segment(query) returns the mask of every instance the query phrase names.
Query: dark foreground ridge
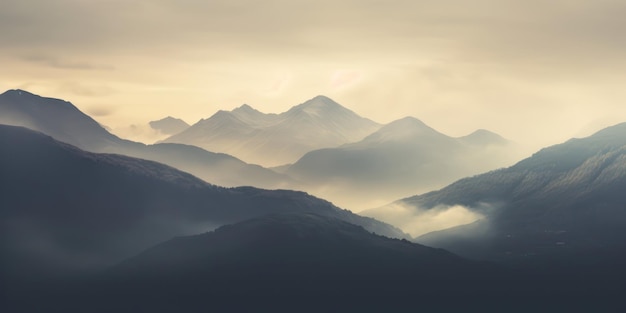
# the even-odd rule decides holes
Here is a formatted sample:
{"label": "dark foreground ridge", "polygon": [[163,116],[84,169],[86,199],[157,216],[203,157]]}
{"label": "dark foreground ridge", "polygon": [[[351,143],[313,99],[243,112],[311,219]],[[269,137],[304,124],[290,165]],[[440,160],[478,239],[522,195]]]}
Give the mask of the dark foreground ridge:
{"label": "dark foreground ridge", "polygon": [[533,309],[575,312],[596,309],[600,311],[617,308],[612,301],[618,294],[611,281],[581,280],[576,276],[561,276],[543,272],[519,272],[494,265],[466,260],[443,250],[430,248],[402,240],[392,239],[372,234],[359,227],[337,219],[310,213],[284,213],[269,215],[222,227],[213,232],[169,240],[90,278],[63,284],[53,288],[31,289],[26,295],[39,294],[37,304],[29,303],[29,312],[48,311],[52,308],[67,312],[199,312],[208,311],[303,312],[338,311],[361,312],[401,311],[456,312],[460,310],[496,312],[526,312]]}
{"label": "dark foreground ridge", "polygon": [[62,276],[68,273],[102,269],[153,245],[176,236],[196,234],[224,225],[271,213],[288,212],[313,212],[325,216],[331,216],[360,225],[371,231],[392,237],[404,235],[390,225],[343,210],[324,200],[299,192],[283,190],[270,191],[250,187],[226,188],[211,185],[191,175],[159,163],[119,155],[90,153],[25,128],[0,125],[0,226],[2,230],[0,274],[0,281],[31,279],[38,279],[49,276]]}

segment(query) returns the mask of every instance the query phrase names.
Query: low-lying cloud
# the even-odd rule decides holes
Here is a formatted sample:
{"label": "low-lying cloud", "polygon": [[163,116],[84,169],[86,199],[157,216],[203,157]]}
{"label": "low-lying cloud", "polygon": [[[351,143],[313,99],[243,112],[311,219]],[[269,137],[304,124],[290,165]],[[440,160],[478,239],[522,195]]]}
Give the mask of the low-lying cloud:
{"label": "low-lying cloud", "polygon": [[416,208],[410,205],[401,203],[394,203],[377,210],[366,212],[369,216],[374,217],[400,228],[414,237],[417,237],[432,232],[472,223],[485,217],[484,216],[471,210],[471,209],[461,205],[445,206],[438,206],[428,210]]}
{"label": "low-lying cloud", "polygon": [[113,70],[116,68],[112,65],[104,64],[97,64],[93,63],[72,61],[63,59],[48,55],[38,54],[33,54],[29,55],[25,55],[20,58],[25,61],[42,65],[54,68],[64,69],[85,70]]}
{"label": "low-lying cloud", "polygon": [[152,144],[164,139],[170,136],[159,131],[151,127],[147,124],[143,125],[136,125],[135,124],[125,127],[119,127],[111,129],[112,133],[122,138],[147,144]]}

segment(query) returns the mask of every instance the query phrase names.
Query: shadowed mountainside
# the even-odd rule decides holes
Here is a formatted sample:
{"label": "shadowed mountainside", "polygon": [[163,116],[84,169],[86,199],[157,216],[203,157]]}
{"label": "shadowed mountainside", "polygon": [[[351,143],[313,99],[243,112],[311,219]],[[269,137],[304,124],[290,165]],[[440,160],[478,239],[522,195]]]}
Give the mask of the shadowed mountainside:
{"label": "shadowed mountainside", "polygon": [[337,208],[328,202],[300,192],[282,190],[270,191],[250,187],[226,188],[210,185],[191,175],[158,163],[119,155],[90,153],[25,128],[0,125],[0,219],[2,232],[2,278],[27,276],[33,278],[101,268],[156,243],[176,236],[200,233],[224,224],[276,212],[314,212],[319,215],[335,217],[364,227],[370,231],[392,237],[405,237],[403,233],[389,225]]}
{"label": "shadowed mountainside", "polygon": [[626,239],[626,195],[623,191],[626,186],[626,123],[607,128],[587,138],[572,139],[564,143],[543,149],[511,167],[464,179],[440,190],[401,200],[392,205],[403,206],[418,216],[424,212],[442,210],[458,205],[484,216],[480,221],[467,225],[428,234],[417,238],[418,242],[448,249],[462,255],[476,258],[526,263],[550,261],[587,264],[613,262],[626,259],[623,252]]}
{"label": "shadowed mountainside", "polygon": [[157,245],[91,278],[64,285],[62,289],[45,289],[37,302],[28,302],[32,311],[48,312],[52,307],[67,312],[135,312],[139,309],[146,311],[194,311],[210,309],[225,311],[317,312],[331,310],[370,312],[411,310],[417,307],[423,310],[442,312],[457,312],[465,310],[524,312],[537,307],[552,310],[614,310],[618,307],[612,302],[620,293],[616,285],[605,277],[589,277],[575,273],[558,273],[542,271],[517,271],[487,263],[469,261],[443,250],[430,248],[403,240],[391,239],[371,234],[362,228],[334,218],[310,213],[283,213],[269,215],[226,226],[205,234],[175,238]]}
{"label": "shadowed mountainside", "polygon": [[293,183],[289,178],[257,165],[250,165],[229,155],[210,152],[196,147],[178,144],[162,144],[148,145],[121,139],[111,134],[100,125],[69,102],[51,98],[41,97],[22,90],[10,90],[0,95],[0,124],[21,126],[42,132],[59,140],[76,146],[87,151],[103,153],[117,153],[164,163],[182,170],[187,171],[209,182],[223,186],[237,186],[248,185],[265,188],[281,188]]}

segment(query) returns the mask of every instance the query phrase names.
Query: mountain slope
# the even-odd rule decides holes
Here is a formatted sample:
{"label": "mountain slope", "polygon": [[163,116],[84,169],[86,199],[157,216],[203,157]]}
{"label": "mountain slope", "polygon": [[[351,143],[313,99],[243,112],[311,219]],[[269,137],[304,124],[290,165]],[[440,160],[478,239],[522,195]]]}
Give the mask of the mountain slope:
{"label": "mountain slope", "polygon": [[486,146],[493,145],[502,145],[507,143],[507,140],[499,135],[484,129],[479,129],[468,135],[458,138],[460,142],[461,141],[467,144],[474,145]]}
{"label": "mountain slope", "polygon": [[170,142],[190,144],[205,148],[212,151],[218,151],[234,155],[244,160],[268,166],[275,166],[293,162],[307,152],[315,149],[332,147],[359,140],[377,129],[379,125],[367,119],[361,117],[324,96],[318,96],[279,114],[264,114],[247,105],[238,108],[232,111],[220,111],[206,120],[202,120],[183,132],[168,138],[163,142]]}
{"label": "mountain slope", "polygon": [[94,120],[83,113],[70,103],[59,99],[41,97],[23,90],[9,90],[0,95],[0,124],[22,126],[41,131],[66,142],[89,150],[96,149],[102,149],[122,142],[119,138],[109,133]]}
{"label": "mountain slope", "polygon": [[0,224],[3,234],[0,244],[3,257],[0,275],[5,279],[14,275],[36,277],[40,275],[98,268],[126,257],[148,246],[175,236],[202,232],[220,225],[274,212],[314,212],[321,215],[334,217],[360,225],[371,231],[393,237],[403,237],[402,233],[389,225],[342,210],[323,200],[312,197],[302,192],[261,190],[250,187],[224,188],[208,184],[188,174],[158,163],[118,155],[89,153],[24,128],[0,125]]}
{"label": "mountain slope", "polygon": [[459,178],[509,164],[514,156],[512,151],[514,147],[506,141],[494,143],[490,141],[468,144],[465,139],[456,139],[438,132],[417,119],[411,117],[407,117],[388,124],[360,141],[333,148],[316,150],[308,153],[291,166],[285,171],[291,177],[310,184],[306,190],[351,208],[363,208],[385,203],[407,195],[438,188]]}
{"label": "mountain slope", "polygon": [[240,160],[225,154],[210,152],[190,146],[178,144],[162,144],[148,145],[121,139],[109,133],[90,117],[83,113],[70,103],[61,100],[37,96],[22,90],[10,90],[0,95],[0,124],[22,126],[48,134],[56,139],[76,146],[87,151],[105,153],[117,153],[164,163],[189,172],[209,182],[224,186],[234,186],[249,185],[265,188],[279,188],[291,183],[289,178],[258,166],[247,164]]}
{"label": "mountain slope", "polygon": [[571,140],[542,150],[511,167],[464,179],[440,190],[401,200],[394,204],[410,208],[416,213],[441,210],[458,204],[485,217],[481,221],[468,225],[425,235],[416,240],[420,242],[447,248],[467,256],[492,259],[518,261],[522,258],[542,260],[554,259],[561,260],[570,256],[578,262],[606,261],[601,255],[610,255],[616,260],[626,258],[617,251],[623,251],[626,240],[626,197],[623,191],[626,186],[626,123],[605,129],[587,138]]}
{"label": "mountain slope", "polygon": [[309,213],[283,213],[269,215],[222,227],[212,232],[194,236],[178,237],[155,246],[103,272],[95,278],[72,285],[67,289],[48,293],[35,302],[46,310],[52,307],[81,312],[88,308],[98,312],[136,312],[137,308],[147,311],[204,311],[207,307],[219,311],[248,311],[297,312],[344,311],[372,312],[413,310],[416,306],[423,310],[441,312],[478,311],[498,311],[527,312],[537,307],[559,311],[587,311],[593,308],[611,312],[620,307],[608,300],[621,299],[620,284],[602,275],[597,276],[571,272],[535,271],[519,271],[463,259],[445,251],[426,247],[403,240],[390,239],[372,234],[359,227],[336,219]]}
{"label": "mountain slope", "polygon": [[[116,299],[119,303],[108,301],[110,308],[124,308],[130,303],[141,303],[150,307],[160,308],[176,299],[177,307],[192,310],[208,302],[212,308],[220,310],[259,310],[272,301],[270,307],[294,310],[294,306],[303,306],[303,310],[321,309],[325,306],[349,305],[346,309],[367,308],[364,303],[372,302],[392,308],[396,307],[389,300],[399,301],[404,298],[419,302],[423,307],[441,304],[431,298],[443,293],[461,295],[479,295],[509,276],[492,267],[467,261],[449,253],[404,241],[376,236],[357,226],[335,219],[314,214],[286,213],[266,216],[222,227],[213,232],[195,236],[176,238],[158,245],[107,271],[96,294],[107,294],[107,299]],[[486,284],[470,288],[476,279],[482,279]],[[233,303],[232,299],[248,299]]]}

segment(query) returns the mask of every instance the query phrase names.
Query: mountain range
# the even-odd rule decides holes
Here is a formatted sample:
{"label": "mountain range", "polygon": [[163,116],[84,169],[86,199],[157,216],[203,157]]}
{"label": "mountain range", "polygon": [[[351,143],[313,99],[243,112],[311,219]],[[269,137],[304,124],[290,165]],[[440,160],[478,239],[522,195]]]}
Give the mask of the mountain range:
{"label": "mountain range", "polygon": [[[439,190],[407,198],[364,212],[410,230],[423,227],[414,243],[398,228],[351,212],[303,192],[245,187],[227,188],[217,186],[167,165],[144,159],[163,160],[221,182],[237,184],[268,175],[259,182],[295,184],[287,175],[332,189],[334,181],[344,179],[364,189],[370,187],[360,181],[406,184],[428,177],[428,173],[449,179],[464,166],[477,170],[484,155],[510,145],[504,138],[483,129],[458,139],[444,135],[411,117],[381,126],[359,140],[309,152],[292,165],[280,167],[285,175],[197,147],[171,143],[145,145],[117,138],[67,101],[36,96],[18,89],[0,94],[0,125],[0,135],[0,312],[35,312],[238,311],[250,311],[260,307],[275,311],[395,311],[418,308],[429,311],[485,310],[500,311],[566,310],[571,311],[622,311],[621,295],[626,279],[626,230],[626,123],[604,129],[587,138],[575,139],[544,149],[510,167],[461,179]],[[248,106],[217,114],[225,116],[222,130],[229,129],[235,139],[247,130],[273,129],[280,116],[294,111],[282,131],[295,130],[297,124],[308,125],[301,135],[313,136],[311,129],[340,129],[332,125],[314,126],[314,116],[324,116],[329,107],[342,111],[322,97],[317,97],[287,112],[275,115],[261,113]],[[438,224],[442,220],[453,221],[436,229],[422,226]]]}
{"label": "mountain range", "polygon": [[208,150],[230,154],[248,162],[271,167],[295,162],[299,158],[311,150],[334,147],[359,140],[378,129],[380,125],[368,119],[361,117],[325,96],[317,96],[280,114],[265,114],[248,105],[244,105],[231,111],[219,111],[207,119],[202,120],[180,133],[167,138],[162,142],[189,144],[204,148]]}
{"label": "mountain range", "polygon": [[105,153],[116,153],[160,162],[194,174],[204,180],[223,186],[239,186],[246,185],[264,188],[280,188],[292,184],[291,179],[285,176],[257,165],[248,164],[229,155],[210,152],[197,147],[178,144],[161,144],[147,145],[122,139],[110,133],[94,120],[82,112],[69,102],[57,99],[41,97],[22,90],[10,90],[0,95],[0,124],[22,126],[45,133],[59,140],[76,146],[87,151]]}
{"label": "mountain range", "polygon": [[511,167],[460,180],[440,190],[408,198],[363,214],[382,217],[384,210],[393,210],[397,206],[403,207],[417,219],[426,214],[439,214],[455,206],[460,206],[480,216],[476,222],[423,235],[415,239],[421,243],[444,248],[468,257],[516,263],[545,262],[552,260],[569,264],[598,262],[618,263],[626,259],[625,249],[626,237],[626,197],[623,191],[626,184],[626,123],[604,129],[587,138],[573,139],[561,144],[545,148]]}
{"label": "mountain range", "polygon": [[0,275],[5,283],[12,277],[40,278],[49,276],[97,269],[114,263],[152,245],[176,236],[200,233],[222,225],[270,213],[289,212],[310,212],[339,219],[362,226],[369,231],[391,237],[406,238],[404,234],[394,227],[338,208],[326,201],[298,192],[283,190],[270,191],[250,187],[226,188],[209,184],[191,175],[155,162],[118,155],[87,152],[37,132],[20,127],[0,125],[0,217],[0,228],[3,232],[0,248],[3,257]]}
{"label": "mountain range", "polygon": [[[515,153],[516,146],[496,134],[481,130],[460,138],[452,138],[436,131],[417,119],[408,117],[383,126],[361,117],[324,96],[318,96],[281,114],[265,114],[245,105],[231,111],[219,111],[210,118],[189,126],[181,120],[170,117],[150,123],[154,127],[174,131],[185,129],[167,140],[191,143],[206,147],[201,141],[205,141],[218,151],[222,149],[240,154],[245,150],[251,155],[268,156],[279,164],[305,154],[293,164],[287,164],[271,170],[258,165],[248,164],[230,155],[208,151],[200,147],[177,143],[162,143],[149,145],[122,139],[112,134],[69,102],[35,95],[22,90],[9,90],[0,96],[0,124],[18,125],[37,130],[87,151],[102,153],[115,153],[160,162],[191,173],[206,181],[222,186],[232,187],[246,185],[268,189],[283,188],[306,191],[345,207],[357,210],[386,203],[405,196],[438,188],[464,176],[510,164],[519,154]],[[324,146],[331,148],[309,151]]]}
{"label": "mountain range", "polygon": [[515,145],[498,135],[482,129],[462,138],[452,138],[435,130],[416,118],[407,117],[388,124],[358,142],[346,144],[338,147],[311,151],[289,167],[284,173],[306,184],[306,190],[351,208],[364,208],[379,204],[383,204],[408,195],[440,188],[460,178],[511,164],[519,156],[514,154]]}

